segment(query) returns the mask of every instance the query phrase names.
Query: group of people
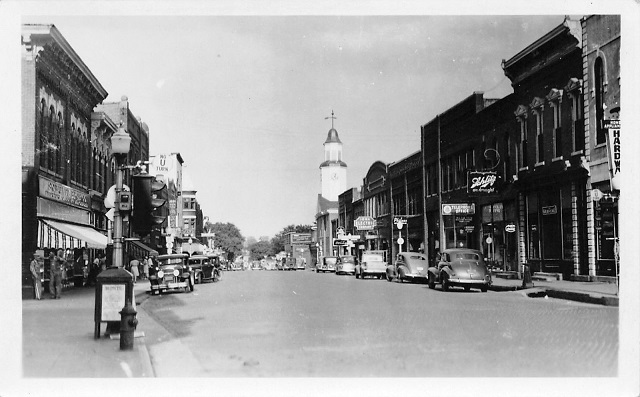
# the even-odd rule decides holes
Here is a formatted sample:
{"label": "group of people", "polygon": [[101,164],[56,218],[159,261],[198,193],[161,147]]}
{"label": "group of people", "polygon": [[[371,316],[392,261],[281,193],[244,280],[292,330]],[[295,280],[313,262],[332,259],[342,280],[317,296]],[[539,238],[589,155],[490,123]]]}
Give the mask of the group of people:
{"label": "group of people", "polygon": [[147,280],[149,276],[149,267],[153,266],[153,262],[152,258],[147,255],[144,259],[140,260],[133,256],[126,269],[134,275],[134,284],[139,280]]}
{"label": "group of people", "polygon": [[[52,299],[61,299],[63,274],[66,270],[67,260],[62,249],[58,249],[56,253],[51,251],[49,256],[50,268],[49,291]],[[36,252],[34,252],[32,260],[30,264],[30,270],[34,281],[35,295],[35,299],[40,300],[42,297],[42,287],[40,274],[41,270],[41,265]]]}

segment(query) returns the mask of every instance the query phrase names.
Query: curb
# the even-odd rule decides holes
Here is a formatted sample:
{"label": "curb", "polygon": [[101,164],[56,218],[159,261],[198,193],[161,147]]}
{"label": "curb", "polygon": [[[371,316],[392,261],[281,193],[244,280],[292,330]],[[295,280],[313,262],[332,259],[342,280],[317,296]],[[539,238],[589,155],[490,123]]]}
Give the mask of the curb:
{"label": "curb", "polygon": [[503,285],[490,285],[489,290],[496,292],[523,291],[523,295],[532,298],[547,296],[552,298],[568,300],[586,303],[603,305],[606,306],[619,307],[619,297],[615,296],[606,296],[598,294],[592,294],[583,292],[579,292],[540,287],[524,288],[520,285],[513,285],[509,286]]}

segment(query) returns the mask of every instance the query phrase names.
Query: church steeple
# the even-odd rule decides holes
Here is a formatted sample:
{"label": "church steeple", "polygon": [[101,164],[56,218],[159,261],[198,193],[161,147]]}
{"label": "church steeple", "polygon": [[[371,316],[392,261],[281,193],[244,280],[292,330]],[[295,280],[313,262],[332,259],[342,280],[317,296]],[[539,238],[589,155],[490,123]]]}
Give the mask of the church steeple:
{"label": "church steeple", "polygon": [[327,138],[323,144],[325,153],[324,162],[320,164],[321,174],[322,196],[331,201],[337,201],[338,195],[346,190],[346,172],[347,164],[342,161],[342,143],[339,138],[337,130],[334,127],[334,121],[336,118],[332,109],[331,116],[325,117],[325,119],[331,119],[331,128],[328,133]]}

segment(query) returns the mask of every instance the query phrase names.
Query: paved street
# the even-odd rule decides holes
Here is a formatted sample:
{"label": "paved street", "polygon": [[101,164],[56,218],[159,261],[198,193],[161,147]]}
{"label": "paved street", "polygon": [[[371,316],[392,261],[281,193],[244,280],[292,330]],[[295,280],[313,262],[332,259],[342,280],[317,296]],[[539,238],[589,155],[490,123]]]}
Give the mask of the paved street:
{"label": "paved street", "polygon": [[320,274],[307,270],[294,272],[266,271],[226,272],[221,283],[198,285],[192,294],[174,293],[149,297],[140,304],[167,333],[147,333],[146,340],[156,376],[175,376],[176,361],[187,365],[193,376],[250,377],[495,377],[574,377],[615,376],[617,372],[618,337],[618,308],[562,300],[526,297],[522,292],[465,292],[460,288],[448,293],[419,284],[402,284],[370,279],[358,280],[351,276]]}

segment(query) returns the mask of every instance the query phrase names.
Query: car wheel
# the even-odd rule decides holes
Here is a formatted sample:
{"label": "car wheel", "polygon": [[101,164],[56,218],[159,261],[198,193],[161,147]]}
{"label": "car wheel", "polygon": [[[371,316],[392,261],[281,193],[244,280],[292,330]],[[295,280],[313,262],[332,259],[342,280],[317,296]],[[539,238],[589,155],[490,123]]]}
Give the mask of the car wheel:
{"label": "car wheel", "polygon": [[319,271],[320,270],[316,269],[316,273],[319,273]]}
{"label": "car wheel", "polygon": [[387,272],[386,274],[386,278],[388,282],[392,282],[393,281],[393,277]]}
{"label": "car wheel", "polygon": [[196,284],[202,284],[202,275],[203,274],[199,273],[197,278],[196,279]]}
{"label": "car wheel", "polygon": [[378,278],[380,280],[382,280],[383,276],[381,275],[379,275]]}
{"label": "car wheel", "polygon": [[190,275],[188,281],[188,292],[192,292],[194,289],[194,275]]}
{"label": "car wheel", "polygon": [[215,282],[220,281],[222,272],[216,270],[213,275],[213,282]]}
{"label": "car wheel", "polygon": [[465,285],[464,290],[465,292],[469,292],[470,291],[470,287],[466,286]]}
{"label": "car wheel", "polygon": [[429,274],[428,279],[428,287],[431,289],[435,289],[435,279],[433,275],[431,274]]}
{"label": "car wheel", "polygon": [[448,278],[444,277],[442,281],[442,285],[443,291],[449,291],[449,289],[450,287]]}
{"label": "car wheel", "polygon": [[488,289],[486,285],[483,285],[481,288],[481,292],[487,292]]}

